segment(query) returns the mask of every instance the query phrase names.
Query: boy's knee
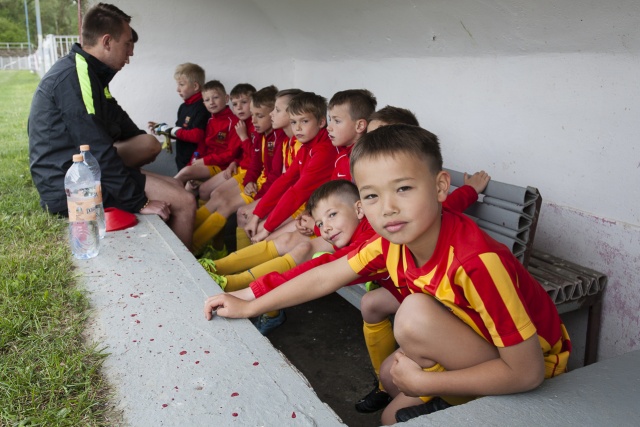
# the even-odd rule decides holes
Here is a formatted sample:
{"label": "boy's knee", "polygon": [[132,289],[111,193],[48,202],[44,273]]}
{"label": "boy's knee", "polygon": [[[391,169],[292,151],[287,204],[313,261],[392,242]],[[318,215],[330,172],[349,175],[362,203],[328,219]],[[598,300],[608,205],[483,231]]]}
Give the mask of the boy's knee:
{"label": "boy's knee", "polygon": [[301,242],[296,245],[291,252],[291,254],[298,263],[302,262],[305,260],[310,259],[313,255],[313,245],[308,241],[306,242]]}
{"label": "boy's knee", "polygon": [[404,299],[397,312],[394,321],[394,334],[399,342],[405,339],[412,340],[418,336],[422,336],[426,330],[437,329],[438,325],[437,316],[432,315],[435,310],[442,311],[442,305],[431,296],[424,294],[413,294]]}

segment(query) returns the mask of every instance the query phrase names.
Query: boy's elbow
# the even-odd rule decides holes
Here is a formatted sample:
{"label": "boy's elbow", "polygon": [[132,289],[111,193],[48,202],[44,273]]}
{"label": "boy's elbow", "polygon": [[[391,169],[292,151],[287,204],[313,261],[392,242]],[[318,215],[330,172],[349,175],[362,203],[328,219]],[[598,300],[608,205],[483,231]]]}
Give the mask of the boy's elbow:
{"label": "boy's elbow", "polygon": [[519,384],[520,392],[524,392],[532,390],[536,388],[541,385],[545,378],[545,369],[544,362],[540,363],[537,363],[522,373],[518,382]]}

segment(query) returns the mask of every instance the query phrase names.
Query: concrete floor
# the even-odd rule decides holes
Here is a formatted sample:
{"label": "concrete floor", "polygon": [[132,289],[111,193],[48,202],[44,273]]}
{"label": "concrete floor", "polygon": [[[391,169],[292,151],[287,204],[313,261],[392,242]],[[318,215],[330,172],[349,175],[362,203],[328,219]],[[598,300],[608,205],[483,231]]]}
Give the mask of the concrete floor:
{"label": "concrete floor", "polygon": [[279,350],[300,370],[310,383],[320,399],[331,407],[349,427],[367,427],[380,425],[380,412],[372,414],[359,414],[354,407],[355,403],[372,389],[374,375],[364,342],[362,330],[362,318],[359,311],[336,293],[326,297],[286,310],[287,320],[283,325],[268,335],[269,341]]}

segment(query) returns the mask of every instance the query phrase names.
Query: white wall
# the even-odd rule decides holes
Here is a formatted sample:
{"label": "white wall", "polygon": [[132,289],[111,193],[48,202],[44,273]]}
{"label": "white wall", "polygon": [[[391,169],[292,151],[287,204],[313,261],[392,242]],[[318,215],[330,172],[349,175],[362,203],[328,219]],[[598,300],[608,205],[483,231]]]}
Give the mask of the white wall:
{"label": "white wall", "polygon": [[536,247],[608,274],[610,283],[605,295],[600,357],[605,358],[640,348],[640,178],[640,85],[637,78],[640,67],[640,3],[633,0],[570,0],[529,2],[524,0],[436,0],[425,2],[405,0],[295,1],[291,0],[233,1],[189,0],[182,2],[140,0],[136,2],[115,2],[134,17],[132,24],[142,36],[131,63],[115,78],[111,91],[141,125],[149,119],[171,121],[180,102],[173,89],[173,69],[178,62],[193,61],[205,66],[209,78],[219,78],[229,87],[246,80],[258,87],[273,83],[282,89],[295,86],[330,97],[337,90],[366,87],[376,94],[380,107],[389,104],[409,108],[416,112],[422,125],[440,136],[446,165],[454,169],[470,171],[485,169],[497,180],[538,187],[545,201],[536,238]]}

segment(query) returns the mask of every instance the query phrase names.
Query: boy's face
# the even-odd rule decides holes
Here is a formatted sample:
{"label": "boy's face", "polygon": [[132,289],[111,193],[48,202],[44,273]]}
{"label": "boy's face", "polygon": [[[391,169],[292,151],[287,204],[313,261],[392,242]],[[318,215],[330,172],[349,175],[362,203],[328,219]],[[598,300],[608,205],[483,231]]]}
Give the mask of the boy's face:
{"label": "boy's face", "polygon": [[360,221],[364,216],[360,201],[353,203],[348,202],[338,195],[331,195],[325,199],[320,201],[312,212],[315,223],[321,232],[323,239],[338,248],[342,248],[348,245],[351,241],[352,237],[356,230]]}
{"label": "boy's face", "polygon": [[334,106],[334,107],[329,110],[329,120],[327,126],[328,133],[333,145],[337,147],[347,147],[355,143],[360,135],[365,129],[365,121],[354,121],[351,117],[350,112],[350,108],[348,104]]}
{"label": "boy's face", "polygon": [[176,80],[177,84],[177,91],[180,96],[184,100],[188,99],[198,92],[199,92],[200,88],[199,84],[194,82],[190,82],[187,77],[183,76],[179,76]]}
{"label": "boy's face", "polygon": [[250,107],[252,122],[256,132],[261,134],[265,134],[269,132],[272,128],[270,115],[269,114],[271,110],[269,107],[255,107],[252,101]]}
{"label": "boy's face", "polygon": [[380,127],[385,126],[388,124],[378,120],[373,120],[369,122],[367,126],[367,132],[371,132],[379,128]]}
{"label": "boy's face", "polygon": [[289,114],[289,119],[292,131],[298,141],[303,144],[311,141],[326,124],[325,118],[320,121],[311,113],[303,113],[301,114]]}
{"label": "boy's face", "polygon": [[272,126],[273,129],[282,129],[290,126],[289,115],[286,111],[290,97],[286,96],[283,96],[276,99],[274,108],[270,114]]}
{"label": "boy's face", "polygon": [[228,102],[228,97],[226,94],[222,94],[220,91],[213,89],[215,90],[208,90],[203,92],[203,102],[208,111],[212,114],[215,114],[223,110],[226,106]]}
{"label": "boy's face", "polygon": [[231,107],[234,114],[241,120],[245,120],[251,117],[250,106],[251,98],[247,95],[242,95],[235,97],[231,98]]}
{"label": "boy's face", "polygon": [[371,225],[377,233],[391,242],[398,244],[406,244],[420,263],[426,262],[435,248],[440,230],[440,205],[446,198],[450,180],[448,173],[442,171],[434,176],[425,160],[402,153],[395,156],[381,156],[373,158],[363,158],[356,163],[353,174],[359,190],[364,212]]}

